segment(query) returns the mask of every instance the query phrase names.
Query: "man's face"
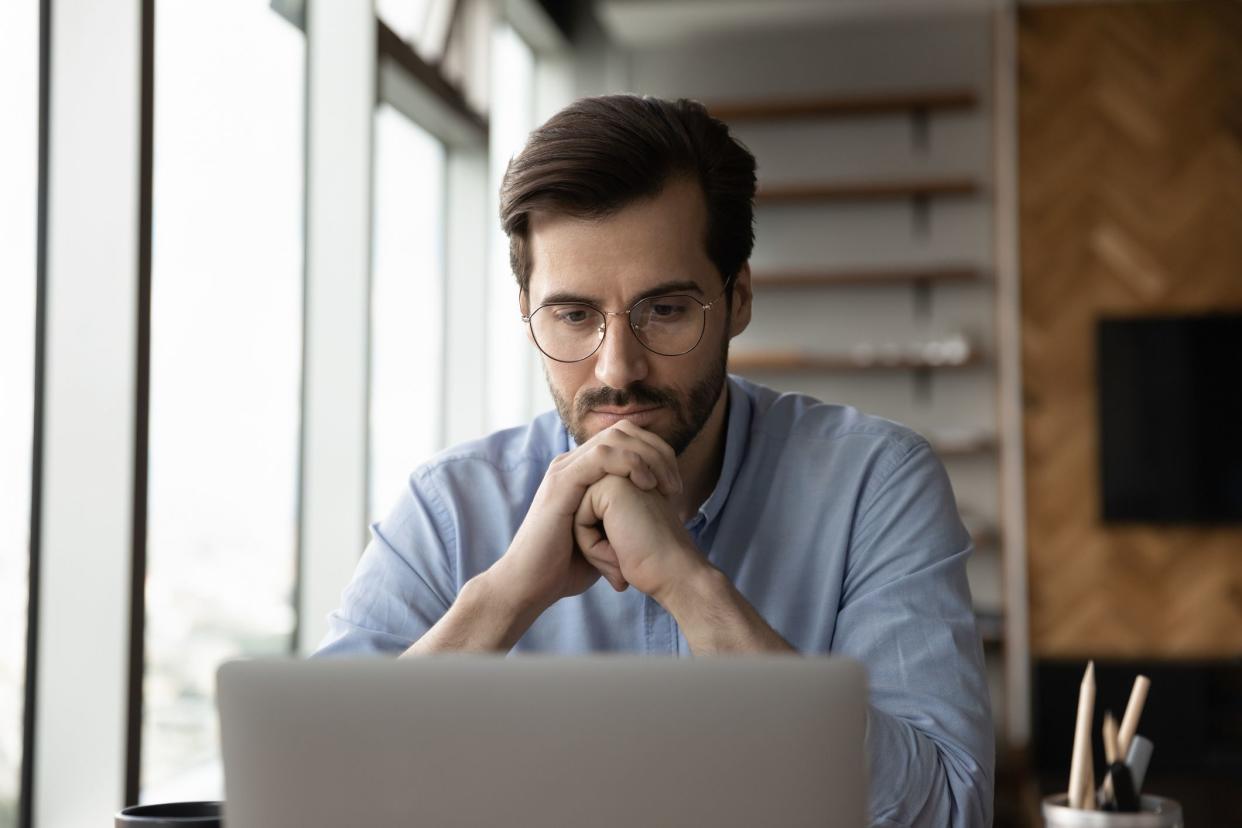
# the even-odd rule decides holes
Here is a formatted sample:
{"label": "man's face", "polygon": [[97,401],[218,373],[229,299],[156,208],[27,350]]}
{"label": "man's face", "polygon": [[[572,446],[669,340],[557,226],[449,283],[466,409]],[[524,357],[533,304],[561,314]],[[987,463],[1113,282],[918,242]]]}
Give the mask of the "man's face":
{"label": "man's face", "polygon": [[[606,311],[625,311],[642,298],[659,294],[685,294],[705,304],[717,299],[724,288],[721,277],[706,253],[706,208],[700,186],[692,181],[678,180],[669,183],[658,197],[630,205],[602,221],[538,214],[531,217],[529,243],[532,266],[528,296],[522,297],[524,314],[548,302],[582,302]],[[640,343],[624,315],[608,317],[606,337],[592,356],[578,362],[562,363],[543,356],[545,372],[561,418],[579,445],[622,418],[659,435],[680,455],[698,434],[719,399],[725,379],[728,340],[745,329],[750,317],[750,287],[748,267],[735,278],[731,310],[723,297],[707,311],[702,339],[692,351],[678,356],[657,355]]]}

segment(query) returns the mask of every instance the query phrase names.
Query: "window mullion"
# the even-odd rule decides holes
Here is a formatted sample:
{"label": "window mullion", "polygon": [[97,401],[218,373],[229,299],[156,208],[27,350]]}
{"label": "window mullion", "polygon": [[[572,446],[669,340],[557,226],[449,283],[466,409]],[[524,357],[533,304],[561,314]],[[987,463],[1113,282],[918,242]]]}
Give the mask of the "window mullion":
{"label": "window mullion", "polygon": [[340,3],[333,0],[309,0],[307,11],[307,213],[301,499],[300,522],[298,652],[310,653],[326,631],[326,615],[338,605],[341,588],[349,581],[365,540],[368,447],[369,301],[372,123],[376,89],[376,20],[370,3]]}

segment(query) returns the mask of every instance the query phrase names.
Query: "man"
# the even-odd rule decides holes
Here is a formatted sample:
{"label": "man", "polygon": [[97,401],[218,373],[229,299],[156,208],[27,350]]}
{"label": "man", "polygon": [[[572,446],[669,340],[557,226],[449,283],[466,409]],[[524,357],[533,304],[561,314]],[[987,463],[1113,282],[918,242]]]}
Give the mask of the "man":
{"label": "man", "polygon": [[532,422],[444,452],[414,472],[399,504],[374,532],[320,653],[422,654],[449,651],[630,651],[686,655],[778,651],[844,654],[866,663],[872,684],[867,739],[871,764],[873,821],[881,825],[972,826],[991,823],[993,741],[982,660],[964,568],[971,546],[942,467],[922,438],[896,424],[799,395],[781,394],[726,374],[728,343],[750,323],[755,159],[696,103],[612,95],[579,101],[550,119],[511,163],[502,186],[501,211],[529,338],[540,351],[557,408]]}

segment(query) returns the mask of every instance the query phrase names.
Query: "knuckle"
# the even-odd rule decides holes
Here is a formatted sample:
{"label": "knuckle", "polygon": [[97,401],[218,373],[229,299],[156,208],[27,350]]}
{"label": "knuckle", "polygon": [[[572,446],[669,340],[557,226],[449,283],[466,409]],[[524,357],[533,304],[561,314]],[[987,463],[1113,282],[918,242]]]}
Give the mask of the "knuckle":
{"label": "knuckle", "polygon": [[559,458],[551,463],[544,476],[544,480],[550,485],[556,485],[566,477],[570,470],[570,465],[568,461]]}

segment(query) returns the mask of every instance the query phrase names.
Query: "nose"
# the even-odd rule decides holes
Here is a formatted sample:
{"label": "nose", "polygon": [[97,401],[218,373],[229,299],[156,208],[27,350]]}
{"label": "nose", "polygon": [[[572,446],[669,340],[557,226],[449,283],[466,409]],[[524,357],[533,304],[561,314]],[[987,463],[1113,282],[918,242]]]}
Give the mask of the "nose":
{"label": "nose", "polygon": [[595,355],[595,376],[598,381],[611,388],[622,389],[645,378],[648,372],[648,351],[639,341],[631,329],[628,315],[609,316],[604,339]]}

